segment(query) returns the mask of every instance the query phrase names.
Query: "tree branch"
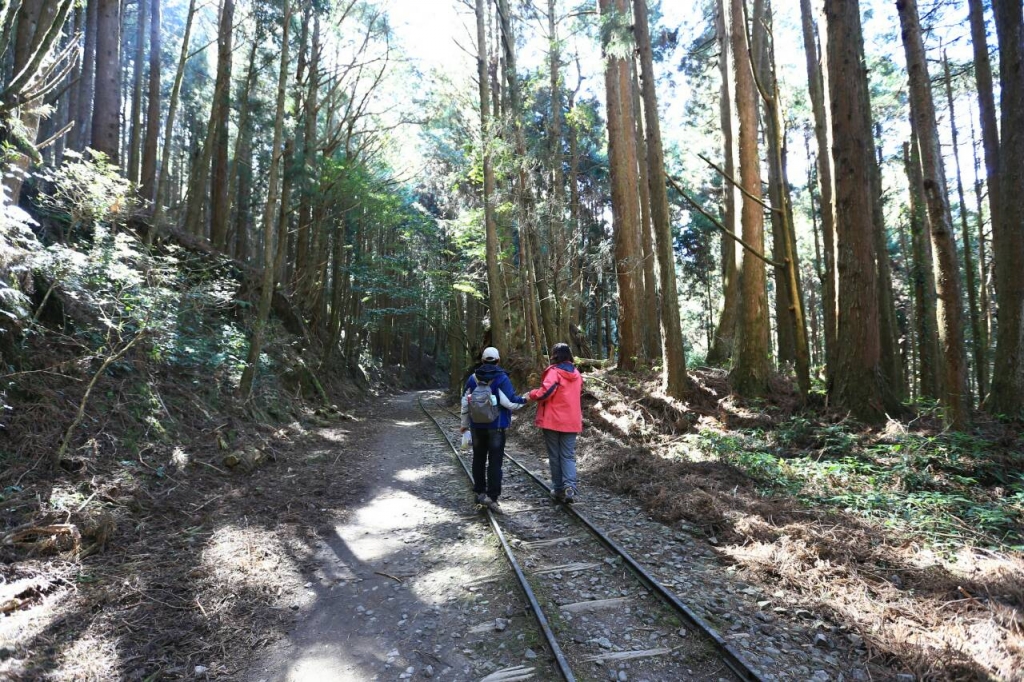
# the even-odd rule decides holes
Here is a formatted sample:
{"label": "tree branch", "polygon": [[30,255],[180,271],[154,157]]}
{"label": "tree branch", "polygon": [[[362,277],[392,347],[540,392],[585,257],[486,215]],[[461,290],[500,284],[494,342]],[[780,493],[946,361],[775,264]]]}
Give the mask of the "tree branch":
{"label": "tree branch", "polygon": [[61,444],[53,457],[53,464],[58,464],[65,454],[69,446],[71,438],[75,430],[82,421],[90,394],[99,379],[110,365],[122,358],[133,346],[145,336],[146,332],[142,331],[117,352],[107,357],[89,382],[74,419],[65,432]]}
{"label": "tree branch", "polygon": [[755,196],[742,187],[741,184],[732,177],[723,169],[702,154],[698,154],[698,157],[715,170],[727,181],[742,192],[746,196],[759,204],[764,208],[769,211],[781,213],[781,209],[774,208],[759,198]]}
{"label": "tree branch", "polygon": [[737,242],[745,249],[753,255],[767,264],[777,268],[782,268],[786,267],[785,262],[779,262],[769,259],[748,244],[741,238],[725,227],[720,220],[707,211],[685,192],[674,178],[666,174],[666,181],[686,202],[710,221],[717,228],[722,232]]}

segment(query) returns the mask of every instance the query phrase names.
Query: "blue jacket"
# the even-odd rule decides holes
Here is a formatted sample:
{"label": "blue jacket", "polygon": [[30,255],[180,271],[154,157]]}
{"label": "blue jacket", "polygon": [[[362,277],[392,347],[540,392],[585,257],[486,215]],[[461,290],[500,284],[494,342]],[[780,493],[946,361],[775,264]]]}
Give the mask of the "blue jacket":
{"label": "blue jacket", "polygon": [[[510,379],[504,369],[498,366],[485,363],[480,365],[472,376],[467,380],[463,395],[462,405],[463,413],[463,425],[481,429],[501,429],[508,428],[511,423],[511,412],[526,404],[526,399],[517,395]],[[499,399],[499,417],[491,423],[481,423],[469,422],[468,409],[466,398],[477,386],[478,382],[490,384],[492,391]]]}

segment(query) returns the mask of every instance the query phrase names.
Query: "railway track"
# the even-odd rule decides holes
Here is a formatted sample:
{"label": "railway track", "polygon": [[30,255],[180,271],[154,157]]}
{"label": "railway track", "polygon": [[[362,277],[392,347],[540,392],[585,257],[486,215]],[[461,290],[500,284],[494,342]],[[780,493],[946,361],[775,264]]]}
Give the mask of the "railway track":
{"label": "railway track", "polygon": [[[627,551],[587,518],[580,505],[553,505],[547,484],[524,464],[506,452],[506,458],[513,466],[506,468],[503,486],[502,515],[483,510],[503,549],[547,644],[554,668],[564,681],[610,679],[661,681],[665,680],[760,681],[758,673],[706,622],[644,568]],[[440,406],[433,406],[446,414],[447,429],[420,399],[420,408],[442,435],[465,474],[471,479],[471,466],[452,441],[458,430],[458,415]]]}

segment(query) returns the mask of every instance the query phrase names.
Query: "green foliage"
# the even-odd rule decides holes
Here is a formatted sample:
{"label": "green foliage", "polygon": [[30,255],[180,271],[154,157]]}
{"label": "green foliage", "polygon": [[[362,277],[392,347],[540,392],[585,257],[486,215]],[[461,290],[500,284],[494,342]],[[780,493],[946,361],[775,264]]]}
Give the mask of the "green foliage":
{"label": "green foliage", "polygon": [[632,30],[632,22],[629,14],[612,11],[602,16],[600,22],[601,42],[606,59],[631,59],[635,48]]}
{"label": "green foliage", "polygon": [[[54,284],[64,298],[74,302],[75,337],[85,346],[98,350],[125,341],[139,333],[148,333],[150,341],[148,352],[152,361],[212,369],[227,368],[233,374],[241,369],[247,344],[243,329],[212,316],[233,307],[238,285],[229,267],[212,267],[171,246],[165,254],[152,254],[133,236],[127,233],[112,234],[101,224],[95,224],[91,240],[67,246],[56,244],[40,253],[34,260],[36,271]],[[94,319],[98,321],[98,327],[89,323]]]}
{"label": "green foliage", "polygon": [[[937,547],[958,546],[966,542],[1004,548],[1024,547],[1024,454],[1013,450],[1005,451],[980,436],[953,432],[932,435],[904,434],[885,442],[866,444],[840,424],[817,424],[799,416],[784,424],[772,435],[780,453],[766,452],[764,439],[756,433],[740,435],[702,429],[694,443],[704,454],[738,467],[761,484],[765,491],[795,496],[806,504],[822,505],[876,521],[888,527],[921,536]],[[781,454],[796,449],[802,454],[792,456]]]}
{"label": "green foliage", "polygon": [[39,195],[39,209],[52,219],[66,226],[69,230],[63,237],[72,237],[76,229],[101,223],[110,226],[124,223],[131,209],[130,183],[119,175],[116,167],[111,165],[105,155],[90,149],[83,155],[70,150],[65,153],[65,161],[59,168],[43,170],[39,177],[50,185],[50,191]]}
{"label": "green foliage", "polygon": [[[31,229],[37,222],[23,210],[9,202],[7,186],[0,183],[0,373],[5,373],[11,369],[13,358],[7,356],[13,351],[20,339],[23,327],[31,316],[30,301],[21,288],[19,280],[26,268],[26,263],[32,254],[40,245]],[[9,383],[0,384],[0,415],[11,408],[7,402],[7,391]],[[4,459],[0,453],[0,463]]]}
{"label": "green foliage", "polygon": [[29,301],[22,291],[17,287],[16,276],[23,271],[26,258],[40,246],[31,228],[39,224],[22,209],[10,203],[6,185],[0,184],[0,334],[8,333],[10,324],[26,318],[29,313]]}
{"label": "green foliage", "polygon": [[805,418],[797,416],[780,426],[775,433],[775,439],[778,445],[783,447],[800,448],[814,448],[820,457],[843,457],[854,451],[858,444],[857,437],[848,431],[843,423],[831,424],[816,424]]}
{"label": "green foliage", "polygon": [[696,445],[702,452],[715,458],[725,460],[734,453],[743,449],[745,440],[739,435],[707,429],[701,429],[698,434]]}
{"label": "green foliage", "polygon": [[34,271],[62,299],[63,326],[87,353],[104,354],[144,332],[148,336],[147,352],[153,362],[224,372],[227,379],[238,380],[247,347],[246,334],[238,325],[224,321],[226,313],[237,304],[238,274],[228,262],[216,263],[173,246],[152,253],[134,234],[118,229],[130,207],[129,185],[101,155],[91,153],[85,156],[72,155],[61,167],[45,174],[51,190],[39,200],[50,220],[69,226],[68,241],[37,249],[28,262]]}

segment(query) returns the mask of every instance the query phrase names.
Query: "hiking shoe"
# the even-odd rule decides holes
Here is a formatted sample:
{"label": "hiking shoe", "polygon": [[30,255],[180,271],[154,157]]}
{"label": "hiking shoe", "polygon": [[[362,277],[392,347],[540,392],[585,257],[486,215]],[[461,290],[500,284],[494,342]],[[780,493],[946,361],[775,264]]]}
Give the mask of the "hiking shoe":
{"label": "hiking shoe", "polygon": [[565,503],[570,504],[574,504],[576,501],[576,491],[572,487],[564,489],[562,496]]}
{"label": "hiking shoe", "polygon": [[492,500],[484,493],[480,493],[476,495],[475,500],[476,504],[480,505],[485,506],[492,504]]}
{"label": "hiking shoe", "polygon": [[550,492],[550,497],[553,503],[558,504],[564,502],[564,494],[562,490],[556,490],[552,489]]}
{"label": "hiking shoe", "polygon": [[486,505],[493,513],[498,514],[503,514],[503,510],[497,501],[488,500]]}

